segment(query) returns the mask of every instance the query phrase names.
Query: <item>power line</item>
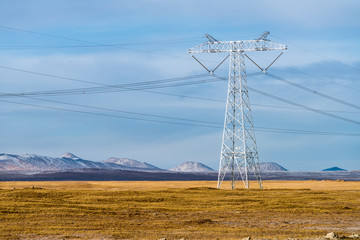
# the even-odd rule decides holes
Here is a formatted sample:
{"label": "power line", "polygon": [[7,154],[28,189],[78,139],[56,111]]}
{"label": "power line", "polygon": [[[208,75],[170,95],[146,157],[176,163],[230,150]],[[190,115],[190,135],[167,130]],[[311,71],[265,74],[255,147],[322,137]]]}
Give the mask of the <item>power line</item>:
{"label": "power line", "polygon": [[347,136],[360,136],[360,134],[354,133],[347,133],[333,132],[315,131],[304,130],[292,129],[274,128],[260,127],[256,127],[254,128],[258,131],[268,132],[267,131],[275,133],[281,133],[296,134],[300,134],[319,135],[328,135]]}
{"label": "power line", "polygon": [[[343,65],[349,68],[356,69],[354,70],[360,71],[360,68],[347,64],[335,59],[322,54],[306,48],[294,43],[287,40],[286,41],[287,42],[298,48],[311,53],[315,55],[319,56],[323,58],[325,58],[333,62],[335,62],[339,64]],[[282,41],[285,41],[285,40],[279,37],[272,35],[270,35]]]}
{"label": "power line", "polygon": [[[3,66],[0,65],[0,68],[27,73],[47,77],[60,79],[72,81],[79,82],[87,83],[102,86],[109,86],[111,85],[107,84],[91,81],[67,77],[56,75],[38,72],[11,67]],[[178,94],[169,93],[156,91],[147,90],[143,89],[144,90],[138,90],[140,91],[163,95],[178,97],[193,99],[209,101],[216,102],[225,102],[227,101],[216,99],[208,98],[191,96]],[[271,108],[285,109],[300,110],[307,110],[302,108],[287,107],[277,106],[258,104],[252,104],[253,106],[257,106]],[[341,111],[329,110],[320,110],[322,111],[329,112],[350,113],[360,113],[360,112]],[[251,73],[246,76],[251,76],[260,74],[262,73]],[[198,75],[192,75],[195,76],[199,76],[201,75],[206,76],[209,74],[200,74]]]}
{"label": "power line", "polygon": [[[190,119],[173,117],[151,114],[140,113],[129,111],[99,107],[85,105],[45,99],[35,98],[36,97],[21,96],[26,98],[31,99],[42,101],[73,106],[96,109],[97,110],[102,110],[129,114],[136,115],[168,119],[174,120],[194,122],[207,124],[218,125],[216,128],[220,128],[221,123],[215,122],[206,121]],[[177,122],[176,123],[167,121],[162,121],[140,118],[129,117],[117,116],[119,115],[104,114],[91,112],[76,110],[54,107],[45,106],[32,104],[15,102],[11,101],[1,100],[3,102],[18,104],[36,107],[73,112],[90,114],[104,116],[116,117],[130,119],[147,121],[164,123],[177,124],[182,124]],[[357,134],[329,132],[308,131],[292,129],[273,128],[257,127],[258,131],[268,132],[283,133],[313,134],[314,135],[330,135],[353,136],[357,136]],[[183,124],[181,125],[199,126],[210,127],[209,125],[197,124]]]}
{"label": "power line", "polygon": [[[87,81],[78,79],[71,78],[60,76],[30,71],[15,68],[11,68],[2,66],[0,66],[0,68],[3,68],[18,71],[34,74],[43,76],[48,77],[63,79],[67,80],[76,81],[94,84],[103,86],[107,87],[110,87],[111,85],[104,84],[96,82]],[[183,95],[174,94],[168,93],[164,93],[146,90],[147,89],[143,89],[137,88],[139,89],[131,89],[133,90],[137,90],[149,92],[158,94],[167,95],[171,95],[181,97],[185,97],[189,98],[205,100],[214,101],[220,102],[222,100],[217,100],[205,98],[187,96]],[[310,111],[330,112],[329,111],[317,109],[314,109]],[[203,75],[199,75],[187,76],[188,77],[198,77],[208,75],[206,74],[201,74]],[[260,106],[269,107],[284,108],[282,107],[270,106],[266,105],[258,105]],[[83,94],[84,93],[84,89],[77,89],[79,93]],[[13,96],[23,96],[23,94],[21,93],[16,93],[18,94],[13,94]],[[310,110],[302,107],[299,109],[301,109]],[[228,80],[223,78],[222,78],[222,80]],[[124,87],[122,86],[118,86],[118,88],[120,87]],[[296,110],[296,107],[292,109]],[[178,78],[172,78],[175,79],[180,79]],[[187,83],[185,84],[189,84],[191,83]],[[171,86],[167,86],[165,87],[169,87]],[[181,77],[184,78],[186,77]],[[331,111],[334,112],[336,111]]]}
{"label": "power line", "polygon": [[[44,73],[33,71],[16,68],[5,66],[1,66],[0,64],[0,68],[1,68],[14,71],[22,72],[30,74],[53,78],[78,82],[86,83],[91,84],[107,87],[116,87],[116,85],[110,85],[108,84],[91,81],[80,79],[67,77],[56,75]],[[155,81],[180,80],[188,79],[197,78],[208,76],[208,74],[198,74],[194,75],[186,76],[182,77],[168,78],[160,80],[153,80]],[[135,84],[147,84],[153,82],[153,81],[146,81],[144,82],[133,83]]]}
{"label": "power line", "polygon": [[0,100],[1,102],[5,102],[10,103],[21,105],[36,107],[49,109],[56,110],[71,112],[94,115],[111,117],[118,118],[129,119],[134,120],[138,120],[152,122],[163,123],[180,125],[195,126],[199,127],[216,128],[220,128],[220,127],[209,125],[199,124],[189,123],[175,122],[159,120],[141,118],[137,117],[133,117],[121,116],[117,115],[100,113],[84,111],[80,110],[69,109],[63,108],[46,106],[33,104],[27,103],[22,103],[11,101],[4,100]]}
{"label": "power line", "polygon": [[[215,122],[206,121],[190,119],[181,118],[150,114],[140,113],[133,112],[107,108],[90,106],[86,105],[79,104],[69,103],[58,101],[43,99],[36,98],[32,97],[24,97],[26,98],[43,101],[61,104],[75,106],[115,112],[144,116],[162,118],[174,120],[195,122],[215,125],[219,126],[213,126],[212,127],[221,129],[221,123]],[[115,117],[121,118],[138,120],[154,122],[163,123],[177,124],[184,125],[206,127],[211,127],[211,126],[202,124],[187,124],[176,122],[163,121],[159,120],[155,120],[140,118],[119,116],[117,115],[97,113],[92,112],[69,109],[54,107],[45,106],[26,103],[13,102],[13,101],[0,100],[0,101],[5,102],[23,105],[43,108],[73,112],[80,113],[90,114],[102,116]],[[308,131],[292,129],[275,128],[257,127],[257,131],[267,132],[295,134],[327,135],[348,136],[360,136],[360,134],[348,133],[326,132],[312,131]]]}
{"label": "power line", "polygon": [[169,40],[159,41],[137,42],[125,43],[103,44],[81,45],[13,45],[1,46],[0,44],[0,49],[3,50],[23,50],[42,49],[64,49],[71,48],[69,49],[80,48],[89,48],[110,47],[118,47],[127,46],[148,45],[169,44],[184,43],[188,42],[191,40],[180,39],[178,40]]}
{"label": "power line", "polygon": [[[321,74],[312,74],[308,73],[298,70],[293,69],[289,69],[287,70],[276,70],[278,71],[288,73],[294,73],[299,75],[303,75],[307,76],[314,77],[317,79],[324,79],[332,84],[343,87],[344,88],[350,89],[354,91],[359,91],[359,88],[355,88],[352,84],[352,86],[345,85],[338,82],[329,80],[329,78],[334,78],[334,76],[325,75]],[[337,77],[340,78],[342,80],[352,80],[359,81],[360,79],[358,78],[353,78],[341,76],[342,77]]]}
{"label": "power line", "polygon": [[24,32],[33,34],[38,35],[54,38],[66,40],[81,42],[94,44],[94,43],[89,41],[76,39],[72,38],[66,37],[55,35],[43,33],[38,32],[24,29],[12,27],[1,25],[0,24],[0,28],[6,29],[8,30]]}
{"label": "power line", "polygon": [[[61,76],[51,74],[43,73],[16,68],[4,66],[0,66],[0,68],[27,73],[37,75],[54,78],[72,81],[87,83],[103,86],[110,86],[109,84],[105,84],[97,82],[90,81],[72,78]],[[182,95],[155,91],[145,90],[141,90],[141,91],[158,94],[163,95],[179,97],[195,99],[202,100],[217,102],[224,102],[226,101],[207,98],[198,97]],[[207,76],[209,74],[204,74],[205,77],[205,75]]]}
{"label": "power line", "polygon": [[[134,117],[130,117],[108,114],[92,112],[55,107],[46,106],[26,103],[14,102],[15,101],[0,100],[1,102],[5,102],[15,104],[28,106],[48,109],[79,113],[86,114],[118,118],[134,120],[162,123],[191,126],[211,128],[222,129],[220,123],[201,121],[197,120],[174,118],[174,120],[178,120],[195,121],[201,123],[205,123],[218,124],[218,126],[201,124],[186,123],[157,120],[149,119]],[[293,134],[321,135],[347,136],[360,136],[360,134],[354,133],[327,132],[311,131],[306,130],[288,129],[278,128],[256,127],[257,131],[264,132],[280,133]],[[97,108],[101,110],[125,112],[125,111],[94,107],[87,106],[83,105],[73,104],[69,104],[71,105],[80,106],[84,107]],[[159,115],[141,114],[146,115],[160,117]],[[68,104],[70,103],[58,102],[62,104]],[[40,98],[35,100],[41,100]],[[55,102],[57,101],[49,101],[51,102]],[[47,101],[49,100],[41,99]],[[165,118],[170,118],[169,116]]]}
{"label": "power line", "polygon": [[[317,109],[312,108],[286,99],[261,91],[251,87],[248,87],[248,89],[259,94],[269,97],[279,101],[284,102],[291,105],[301,108],[318,113],[323,115],[341,120],[355,124],[360,125],[360,122],[358,121],[347,118],[334,114],[330,113]],[[227,80],[226,78],[213,75],[215,77],[220,79]]]}
{"label": "power line", "polygon": [[[85,94],[108,93],[114,92],[133,91],[138,91],[146,89],[153,89],[173,87],[193,85],[200,84],[215,82],[222,81],[218,79],[207,79],[203,80],[189,81],[176,83],[168,82],[170,83],[164,82],[157,82],[153,83],[149,82],[143,82],[140,84],[131,84],[113,85],[101,87],[84,88],[70,89],[57,90],[49,91],[25,92],[17,93],[6,93],[0,94],[0,97],[4,98],[5,97],[11,97],[34,96],[49,96],[70,95]],[[174,81],[179,81],[178,79]]]}
{"label": "power line", "polygon": [[[0,28],[6,29],[8,30],[24,32],[38,35],[43,36],[60,39],[73,41],[86,43],[96,45],[107,45],[91,41],[84,40],[66,37],[52,34],[47,34],[34,31],[17,28],[5,26],[1,25]],[[115,48],[120,48],[132,51],[134,51],[159,55],[170,57],[186,59],[186,60],[190,60],[190,59],[186,57],[169,54],[156,52],[148,50],[144,50],[138,49],[129,48],[122,46],[111,46]]]}
{"label": "power line", "polygon": [[[3,66],[0,65],[0,69],[1,68],[9,70],[22,72],[40,76],[53,78],[78,82],[86,83],[107,87],[116,87],[116,85],[111,85],[97,82],[84,80],[56,75],[44,73],[33,71],[16,68],[11,67]],[[147,81],[143,82],[133,83],[134,84],[150,84],[154,82],[161,82],[170,81],[174,80],[175,81],[187,79],[198,78],[208,76],[208,74],[198,74],[194,75],[191,75],[182,77],[168,78],[163,79],[159,80]]]}
{"label": "power line", "polygon": [[[294,107],[277,106],[272,105],[256,104],[252,104],[250,105],[261,107],[271,108],[284,109],[294,110],[307,111],[307,109],[300,108]],[[318,110],[326,112],[332,112],[341,113],[345,113],[360,114],[360,112],[352,111],[346,111],[336,110],[332,110],[316,109]]]}
{"label": "power line", "polygon": [[161,115],[152,114],[140,113],[131,111],[127,111],[116,109],[106,108],[102,107],[85,105],[81,104],[71,103],[60,101],[31,97],[27,97],[25,98],[31,99],[48,102],[66,105],[93,109],[100,110],[115,112],[123,113],[127,114],[143,116],[161,118],[173,120],[187,121],[192,122],[202,123],[209,124],[214,124],[218,125],[222,123],[207,121],[199,120],[184,118],[173,117]]}
{"label": "power line", "polygon": [[[95,44],[87,47],[100,46],[111,46],[111,44],[99,44],[94,42],[82,40],[71,38],[54,35],[41,33],[33,31],[16,28],[9,27],[5,26],[0,26],[0,28],[17,31],[20,31],[39,35],[56,38],[86,43]],[[300,104],[297,104],[292,102],[292,103],[305,109],[305,110],[309,110],[321,113],[330,116],[355,123],[359,123],[356,121],[352,121],[354,120],[344,118],[333,114],[328,114],[325,112],[321,110],[309,108]],[[93,82],[79,80],[68,78],[61,77],[48,74],[40,74],[41,75],[50,77],[54,77],[64,79],[76,81],[90,83],[95,83]],[[35,74],[39,74],[37,73],[33,72],[24,70],[22,70],[0,66],[2,68],[20,71]],[[159,54],[160,53],[155,53],[151,51],[141,50],[139,50],[139,51],[157,54]],[[163,55],[175,57],[182,57],[180,56],[176,56],[165,54],[161,54],[159,55]],[[255,90],[264,95],[265,93],[258,90]],[[112,45],[112,47],[119,47],[119,45]],[[78,47],[76,46],[63,46],[66,47]],[[330,59],[337,62],[339,61],[329,58]],[[340,63],[347,66],[349,65],[339,62]],[[163,93],[161,94],[165,94],[169,95],[171,94]],[[137,50],[135,49],[128,49],[131,50]],[[315,54],[320,55],[314,52],[312,52]],[[289,103],[292,101],[288,101],[287,103]],[[283,99],[286,102],[287,100]],[[350,66],[351,67],[353,68],[355,67]],[[151,44],[153,43],[148,43]],[[310,51],[312,50],[307,50]],[[254,90],[256,89],[251,89]],[[200,99],[202,98],[197,98]]]}
{"label": "power line", "polygon": [[[181,43],[186,42],[192,40],[197,40],[201,38],[197,37],[192,37],[175,39],[161,40],[153,41],[131,42],[127,42],[111,44],[95,44],[95,43],[91,41],[83,40],[72,38],[57,35],[42,33],[38,32],[24,29],[17,28],[6,26],[1,25],[0,28],[7,29],[7,30],[24,32],[33,34],[38,35],[54,38],[73,41],[94,44],[92,45],[84,45],[62,46],[4,46],[6,47],[39,47],[46,47],[44,48],[51,47],[66,47],[64,48],[71,47],[69,48],[76,47],[110,47],[126,45],[145,45],[160,44],[177,43]],[[3,47],[3,46],[0,46],[0,48]]]}
{"label": "power line", "polygon": [[274,75],[269,73],[267,73],[265,74],[273,78],[288,84],[311,93],[322,97],[328,99],[342,104],[347,106],[355,108],[360,110],[360,106],[344,101],[326,94],[316,91],[302,85],[285,79]]}
{"label": "power line", "polygon": [[88,83],[92,84],[101,85],[105,86],[106,84],[84,80],[72,78],[61,76],[50,74],[37,72],[35,71],[25,70],[17,68],[10,67],[4,66],[0,66],[0,68],[10,70],[27,73],[36,75],[40,75],[41,76],[54,78],[66,80],[80,82],[84,83]]}
{"label": "power line", "polygon": [[303,108],[307,110],[311,111],[327,116],[341,120],[359,125],[360,125],[360,122],[358,121],[343,117],[342,117],[338,115],[322,111],[323,110],[320,110],[308,107],[304,105],[293,102],[289,100],[284,99],[273,95],[256,89],[249,87],[248,88],[248,89],[259,94],[284,102],[295,106]]}
{"label": "power line", "polygon": [[[4,66],[0,66],[0,68],[16,71],[23,72],[31,74],[38,75],[46,77],[54,78],[66,80],[86,83],[103,86],[110,86],[112,85],[97,82],[67,77],[56,75],[38,72],[32,71],[16,68]],[[169,93],[156,91],[152,91],[143,89],[141,90],[138,91],[142,91],[157,94],[171,96],[186,98],[193,99],[209,101],[216,102],[225,102],[227,101],[216,99],[206,98],[202,97],[198,97],[185,95]],[[257,106],[271,108],[285,109],[300,110],[306,110],[308,109],[290,107],[274,106],[270,105],[258,104],[252,104],[253,106]],[[343,111],[327,110],[323,110],[319,109],[319,110],[327,112],[351,113],[360,113],[360,112]],[[207,74],[200,74],[198,75],[191,75],[195,77],[198,76],[207,76]],[[251,74],[251,73],[247,76],[251,76],[257,74],[259,73],[255,73]]]}

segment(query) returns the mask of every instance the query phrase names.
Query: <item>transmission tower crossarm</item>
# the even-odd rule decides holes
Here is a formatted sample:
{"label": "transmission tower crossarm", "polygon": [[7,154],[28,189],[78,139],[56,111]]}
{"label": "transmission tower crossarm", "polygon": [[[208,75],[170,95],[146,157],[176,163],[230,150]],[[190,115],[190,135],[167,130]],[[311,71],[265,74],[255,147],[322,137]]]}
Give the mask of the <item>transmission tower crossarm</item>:
{"label": "transmission tower crossarm", "polygon": [[189,49],[188,53],[209,53],[232,52],[237,51],[239,52],[252,51],[256,51],[279,50],[286,50],[287,46],[283,44],[272,42],[268,40],[246,40],[242,41],[227,41],[207,42],[199,45]]}

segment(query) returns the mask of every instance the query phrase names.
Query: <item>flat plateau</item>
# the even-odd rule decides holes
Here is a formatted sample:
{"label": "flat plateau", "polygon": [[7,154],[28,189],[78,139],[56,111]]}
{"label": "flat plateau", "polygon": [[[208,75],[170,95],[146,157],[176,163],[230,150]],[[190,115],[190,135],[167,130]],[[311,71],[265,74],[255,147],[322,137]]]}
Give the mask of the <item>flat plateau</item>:
{"label": "flat plateau", "polygon": [[360,233],[360,182],[340,181],[328,181],[264,181],[264,190],[259,190],[256,182],[250,182],[251,189],[244,189],[239,181],[237,190],[230,190],[230,182],[223,182],[221,189],[216,189],[216,181],[114,181],[0,182],[0,239],[177,239],[241,239],[247,237],[254,239],[281,239],[296,238],[303,239],[323,237],[330,232],[337,232],[341,237]]}

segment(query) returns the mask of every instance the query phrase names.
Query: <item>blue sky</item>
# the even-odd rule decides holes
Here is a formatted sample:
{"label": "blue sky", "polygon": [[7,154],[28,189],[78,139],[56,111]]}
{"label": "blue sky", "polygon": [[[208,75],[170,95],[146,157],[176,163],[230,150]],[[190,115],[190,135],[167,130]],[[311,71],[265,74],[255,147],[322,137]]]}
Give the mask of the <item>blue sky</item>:
{"label": "blue sky", "polygon": [[[20,1],[2,1],[0,11],[0,58],[1,92],[8,93],[93,87],[98,85],[11,70],[11,68],[104,84],[126,84],[207,73],[191,57],[186,50],[205,41],[203,33],[209,33],[219,40],[246,40],[255,38],[266,30],[272,32],[268,39],[288,45],[288,51],[270,68],[269,73],[360,107],[359,93],[360,89],[360,30],[359,1],[214,1],[88,1],[46,1],[42,0]],[[0,152],[21,154],[32,153],[56,157],[66,152],[71,152],[85,159],[99,161],[112,157],[126,157],[148,162],[163,168],[170,168],[186,161],[199,161],[217,170],[219,159],[222,133],[221,124],[224,118],[226,91],[226,82],[214,82],[195,85],[158,89],[154,89],[159,92],[219,100],[210,101],[138,91],[58,96],[36,96],[41,99],[156,115],[205,121],[218,122],[221,128],[211,128],[161,123],[36,107],[34,105],[125,117],[140,117],[123,113],[92,109],[21,97],[0,98],[0,133]],[[320,170],[328,167],[337,166],[351,170],[360,169],[360,136],[296,134],[256,131],[260,162],[274,161],[291,170]],[[295,107],[250,91],[250,100],[253,105],[253,118],[256,127],[280,128],[313,131],[360,134],[360,125],[303,110],[289,109]],[[360,121],[360,110],[304,91],[264,75],[248,76],[248,86],[285,99],[356,121]],[[267,65],[278,53],[274,51],[248,54],[263,66]],[[198,58],[211,68],[222,60],[223,55],[199,54]],[[246,65],[248,73],[259,72],[256,67],[247,60]],[[83,47],[96,44],[124,44],[116,47]],[[217,70],[219,75],[227,76],[227,62]]]}

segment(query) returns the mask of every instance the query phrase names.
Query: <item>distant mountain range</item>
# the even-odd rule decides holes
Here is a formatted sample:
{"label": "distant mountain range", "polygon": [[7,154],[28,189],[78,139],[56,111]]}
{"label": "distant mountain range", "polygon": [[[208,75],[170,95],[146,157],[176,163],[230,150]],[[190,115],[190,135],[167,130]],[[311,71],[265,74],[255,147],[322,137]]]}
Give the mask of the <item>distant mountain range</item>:
{"label": "distant mountain range", "polygon": [[114,158],[110,158],[102,162],[96,162],[82,159],[78,157],[71,153],[66,153],[56,158],[50,157],[33,154],[24,154],[20,155],[12,154],[0,154],[0,171],[12,171],[32,173],[49,171],[54,172],[59,172],[68,170],[91,169],[109,169],[132,170],[144,171],[155,170],[161,170],[161,169],[146,163],[141,162],[134,160],[122,158],[123,159]]}
{"label": "distant mountain range", "polygon": [[[161,169],[148,163],[126,158],[110,158],[101,162],[97,162],[85,160],[70,153],[66,153],[56,158],[33,154],[24,154],[20,155],[12,154],[0,154],[0,181],[69,181],[118,181],[125,180],[130,181],[139,180],[164,180],[176,180],[180,181],[185,180],[207,180],[216,181],[218,176],[217,172],[213,169],[201,163],[195,162],[186,162],[168,170]],[[270,162],[268,163],[260,163],[262,179],[267,180],[335,180],[339,179],[351,181],[360,181],[360,171],[347,171],[335,170],[341,168],[330,168],[330,170],[318,172],[300,172],[288,171],[277,163]],[[224,178],[229,180],[229,174]],[[254,180],[251,173],[250,179]]]}
{"label": "distant mountain range", "polygon": [[[106,160],[99,162],[92,161],[83,159],[71,153],[66,153],[56,158],[52,157],[44,156],[33,154],[23,154],[19,155],[15,154],[6,154],[2,153],[0,156],[0,171],[15,172],[19,172],[27,174],[31,174],[45,172],[59,172],[83,170],[116,170],[139,171],[166,172],[189,173],[215,173],[217,171],[201,163],[188,161],[168,170],[162,169],[148,163],[126,158],[118,158],[112,157]],[[261,172],[287,172],[288,170],[274,162],[265,162],[260,164]],[[336,167],[325,169],[322,171],[345,171],[347,170]]]}

